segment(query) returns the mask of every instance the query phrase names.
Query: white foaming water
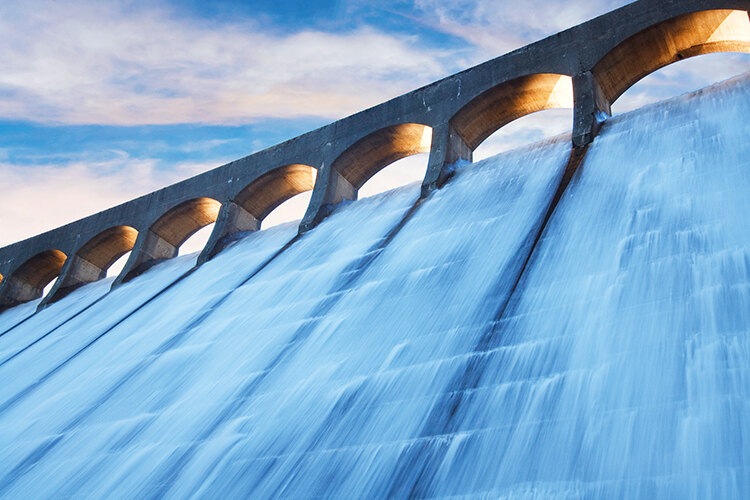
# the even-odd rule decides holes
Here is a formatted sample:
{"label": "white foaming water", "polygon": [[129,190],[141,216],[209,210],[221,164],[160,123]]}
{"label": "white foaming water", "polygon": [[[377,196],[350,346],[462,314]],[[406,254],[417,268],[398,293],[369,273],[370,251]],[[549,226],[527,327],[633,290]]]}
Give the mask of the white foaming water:
{"label": "white foaming water", "polygon": [[[259,232],[237,242],[191,274],[194,256],[167,261],[105,296],[108,282],[87,285],[0,336],[0,496],[20,498],[269,497],[628,497],[747,496],[749,427],[750,223],[747,218],[750,171],[746,168],[750,85],[745,80],[609,120],[588,152],[524,268],[569,157],[569,137],[511,152],[459,170],[451,181],[412,211],[418,185],[342,206],[319,226],[290,244],[297,229],[292,224]],[[12,327],[32,309],[0,315],[0,332]]]}
{"label": "white foaming water", "polygon": [[[698,95],[687,96],[607,121],[557,208],[505,314],[484,352],[474,355],[485,367],[473,389],[472,403],[459,409],[462,435],[450,462],[441,463],[434,485],[447,480],[443,494],[485,490],[503,496],[576,496],[610,498],[746,498],[750,492],[750,410],[750,219],[750,171],[747,136],[750,131],[750,88],[746,77]],[[467,465],[482,462],[482,469]]]}

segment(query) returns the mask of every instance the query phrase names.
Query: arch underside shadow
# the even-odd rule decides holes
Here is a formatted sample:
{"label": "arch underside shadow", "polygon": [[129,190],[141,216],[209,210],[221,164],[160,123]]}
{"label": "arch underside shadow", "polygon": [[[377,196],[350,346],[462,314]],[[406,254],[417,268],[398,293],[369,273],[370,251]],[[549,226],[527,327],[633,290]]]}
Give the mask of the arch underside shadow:
{"label": "arch underside shadow", "polygon": [[453,128],[462,138],[466,144],[472,151],[497,130],[519,118],[542,110],[562,108],[573,108],[574,104],[572,81],[571,77],[565,75],[542,73],[524,76],[502,83],[482,93],[473,99],[454,115],[450,122]]}
{"label": "arch underside shadow", "polygon": [[80,249],[76,256],[90,264],[100,271],[105,273],[108,268],[123,255],[132,250],[137,238],[138,232],[135,228],[123,225],[110,228],[102,232],[95,236]]}
{"label": "arch underside shadow", "polygon": [[223,206],[219,214],[219,218],[208,242],[198,258],[198,265],[202,264],[220,252],[230,242],[237,238],[241,234],[259,230],[262,222],[270,213],[286,201],[299,194],[313,189],[317,178],[317,169],[311,166],[302,164],[290,164],[275,168],[265,173],[246,186],[228,203]]}
{"label": "arch underside shadow", "polygon": [[174,258],[178,255],[180,246],[191,236],[202,228],[216,221],[222,204],[214,198],[200,197],[185,201],[173,207],[156,220],[144,234],[140,234],[129,259],[119,276],[114,281],[113,288],[134,278],[162,260]]}
{"label": "arch underside shadow", "polygon": [[0,286],[0,309],[37,299],[42,297],[45,287],[60,274],[67,257],[62,251],[51,249],[35,255],[19,266]]}
{"label": "arch underside shadow", "polygon": [[739,52],[750,53],[750,21],[747,11],[735,10],[709,10],[682,15],[650,27],[628,38],[613,49],[596,64],[592,71],[604,97],[610,105],[615,102],[621,95],[641,79],[659,69],[681,60],[700,55],[722,52]]}
{"label": "arch underside shadow", "polygon": [[164,214],[151,226],[150,231],[173,247],[178,248],[191,236],[200,229],[216,221],[221,205],[216,199],[206,197],[202,197],[186,201],[174,207]]}
{"label": "arch underside shadow", "polygon": [[59,300],[82,285],[100,280],[106,277],[107,271],[112,264],[123,255],[132,250],[135,244],[139,232],[133,227],[121,225],[111,227],[99,233],[82,246],[71,260],[63,269],[63,274],[50,293],[43,301],[40,307],[44,307],[49,304]]}
{"label": "arch underside shadow", "polygon": [[374,175],[385,167],[398,160],[412,155],[429,152],[432,139],[432,127],[415,123],[405,123],[386,127],[370,134],[358,141],[341,154],[333,163],[333,169],[341,175],[353,188],[357,190]]}
{"label": "arch underside shadow", "polygon": [[286,201],[296,195],[313,189],[318,171],[313,167],[301,164],[291,164],[274,169],[266,173],[248,185],[237,195],[233,201],[257,221],[261,221],[276,208]]}

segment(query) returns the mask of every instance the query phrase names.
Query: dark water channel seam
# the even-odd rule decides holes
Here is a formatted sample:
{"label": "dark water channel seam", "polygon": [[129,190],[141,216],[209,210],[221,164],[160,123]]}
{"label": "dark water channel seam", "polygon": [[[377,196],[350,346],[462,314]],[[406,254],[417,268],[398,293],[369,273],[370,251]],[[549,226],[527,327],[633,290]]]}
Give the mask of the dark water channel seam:
{"label": "dark water channel seam", "polygon": [[[0,496],[17,480],[21,478],[30,468],[55,448],[65,434],[73,429],[109,400],[126,382],[146,369],[158,355],[176,346],[183,340],[218,307],[228,300],[232,293],[252,279],[282,253],[303,236],[295,235],[292,239],[265,261],[241,282],[212,304],[191,321],[187,326],[161,344],[140,362],[123,376],[104,394],[94,403],[74,417],[58,434],[58,438],[46,442],[35,449],[15,467],[7,476],[9,480],[0,484]],[[28,395],[58,371],[123,322],[197,269],[194,267],[133,311],[103,332],[55,368],[46,374],[25,390],[19,393],[11,400],[0,406],[0,414]]]}
{"label": "dark water channel seam", "polygon": [[35,312],[32,312],[32,313],[22,319],[8,328],[2,332],[0,332],[0,337],[4,336],[4,335],[13,330],[24,323],[32,317],[35,316]]}
{"label": "dark water channel seam", "polygon": [[[89,304],[83,307],[83,308],[64,320],[61,324],[60,324],[55,328],[58,328],[79,315],[100,301],[109,294],[106,292]],[[2,332],[0,332],[0,337],[13,330],[21,325],[33,317],[36,317],[40,311],[34,311],[23,319]]]}
{"label": "dark water channel seam", "polygon": [[[507,276],[517,276],[514,285],[506,297],[511,296],[528,262],[534,246],[539,239],[556,203],[559,199],[572,174],[568,175],[569,165],[561,177],[555,194],[546,212],[532,226],[519,247],[513,256],[498,274],[497,283],[490,289],[499,289]],[[323,434],[332,427],[334,422],[340,419],[352,408],[369,381],[363,381],[348,394],[337,401],[317,430],[310,439],[306,449],[300,453],[296,462],[290,468],[290,476],[303,469],[305,458],[315,451],[315,446],[323,439]],[[446,412],[433,410],[420,434],[425,435],[425,430],[432,426],[429,418],[437,416],[442,417]],[[507,306],[508,299],[500,305],[500,310],[496,312],[495,317],[500,317]],[[465,380],[462,373],[462,377],[457,377],[449,383],[449,388]],[[285,485],[281,485],[272,493],[274,497],[283,495],[282,489]],[[458,408],[458,403],[448,413],[453,418]],[[392,486],[387,498],[398,496]],[[397,475],[408,468],[396,466],[395,470]],[[403,481],[395,480],[394,485],[405,484],[407,477]],[[442,447],[443,456],[448,450],[447,444]],[[471,373],[477,373],[479,370],[467,370]],[[410,497],[416,494],[413,487]],[[429,452],[428,444],[423,450]],[[434,435],[434,432],[426,435]]]}
{"label": "dark water channel seam", "polygon": [[378,242],[374,245],[361,257],[345,267],[325,297],[310,314],[311,320],[294,332],[290,340],[256,377],[246,383],[241,387],[238,395],[217,415],[197,438],[193,440],[181,455],[173,458],[172,462],[158,480],[146,486],[139,496],[161,498],[167,493],[174,480],[197,453],[198,446],[213,435],[225,421],[237,413],[245,403],[257,390],[268,375],[284,361],[290,358],[303,342],[309,337],[326,315],[344,296],[346,291],[352,287],[412,218],[422,205],[424,199],[419,199],[409,209],[395,226]]}
{"label": "dark water channel seam", "polygon": [[[26,346],[4,360],[0,362],[0,366],[6,364],[50,335],[110,295],[105,293],[90,304],[68,318]],[[195,269],[193,268],[184,273],[171,283],[121,318],[121,319],[107,330],[108,331],[121,323],[125,319],[149,303],[192,273]],[[0,413],[4,407],[0,405]]]}
{"label": "dark water channel seam", "polygon": [[[0,414],[6,411],[32,393],[43,383],[74,359],[85,351],[105,335],[121,324],[127,319],[157,298],[193,272],[193,268],[148,299],[110,326],[104,331],[78,350],[57,366],[52,369],[24,389],[20,391],[14,396],[0,405]],[[22,350],[16,353],[1,363],[0,366],[11,360],[64,325],[63,323],[47,333]]]}
{"label": "dark water channel seam", "polygon": [[[0,366],[1,366],[8,362],[34,345],[59,329],[98,303],[110,294],[106,293],[101,296],[86,306],[57,325],[51,330],[48,331],[40,337],[36,339],[30,344],[21,349],[6,359],[0,362]],[[29,319],[37,314],[35,313],[25,319]],[[15,325],[14,327],[20,325]]]}
{"label": "dark water channel seam", "polygon": [[[474,388],[480,383],[489,362],[488,356],[477,356],[477,354],[486,352],[495,340],[502,332],[501,322],[520,287],[523,278],[544,232],[561,199],[582,161],[588,147],[573,149],[554,195],[539,222],[533,225],[519,249],[498,276],[498,280],[495,289],[500,288],[502,283],[506,281],[508,276],[515,276],[512,286],[497,309],[492,322],[476,343],[464,369],[456,374],[448,383],[448,389],[432,408],[420,433],[420,437],[427,437],[437,435],[447,435],[461,424],[459,420],[459,408],[463,402],[467,390]],[[402,497],[417,498],[427,496],[432,482],[449,449],[449,444],[452,440],[452,436],[436,450],[431,449],[430,443],[426,443],[417,454],[410,453],[408,448],[398,457],[394,479],[391,485],[388,497]]]}

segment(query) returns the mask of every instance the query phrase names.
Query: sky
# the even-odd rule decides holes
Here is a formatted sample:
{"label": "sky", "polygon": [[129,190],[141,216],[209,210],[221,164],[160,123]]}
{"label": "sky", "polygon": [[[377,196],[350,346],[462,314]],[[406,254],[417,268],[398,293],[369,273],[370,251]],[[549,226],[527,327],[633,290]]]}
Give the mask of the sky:
{"label": "sky", "polygon": [[[88,215],[265,148],[497,56],[629,3],[621,0],[538,0],[533,3],[505,0],[319,0],[212,0],[139,0],[12,0],[0,3],[0,176],[4,184],[0,201],[0,247]],[[665,68],[643,80],[616,103],[616,113],[689,91],[750,70],[748,55],[718,54],[696,58]],[[493,135],[475,154],[479,158],[570,129],[572,111],[556,110],[534,114]],[[423,155],[395,163],[363,188],[362,196],[423,178],[427,157]],[[274,214],[273,222],[302,217],[307,199],[302,195]]]}

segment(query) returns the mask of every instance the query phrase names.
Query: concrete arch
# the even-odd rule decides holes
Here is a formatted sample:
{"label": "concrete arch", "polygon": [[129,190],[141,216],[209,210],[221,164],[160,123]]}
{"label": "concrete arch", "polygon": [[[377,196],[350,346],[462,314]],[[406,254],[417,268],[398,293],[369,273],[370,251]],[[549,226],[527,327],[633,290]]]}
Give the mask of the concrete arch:
{"label": "concrete arch", "polygon": [[356,191],[376,173],[390,164],[400,159],[416,154],[429,152],[432,139],[432,127],[417,123],[402,123],[383,128],[371,133],[357,141],[336,158],[333,163],[333,169],[341,175]]}
{"label": "concrete arch", "polygon": [[170,209],[152,224],[149,231],[157,236],[175,249],[179,248],[189,237],[203,227],[216,221],[221,206],[220,202],[212,198],[202,197],[185,201]]}
{"label": "concrete arch", "polygon": [[[138,232],[135,228],[129,226],[122,225],[112,227],[103,231],[91,239],[76,253],[76,257],[81,259],[93,266],[101,273],[106,274],[107,269],[118,259],[127,252],[131,251],[135,244],[137,238]],[[98,280],[105,276],[100,276]]]}
{"label": "concrete arch", "polygon": [[258,177],[236,194],[232,200],[222,206],[215,228],[206,246],[198,258],[198,266],[212,258],[218,253],[234,238],[239,234],[259,230],[262,222],[273,210],[286,201],[296,195],[314,189],[317,173],[317,168],[303,164],[294,163],[271,169]]}
{"label": "concrete arch", "polygon": [[600,89],[603,96],[610,105],[626,91],[641,79],[659,69],[680,60],[700,55],[721,52],[750,52],[750,21],[747,11],[741,10],[719,9],[721,10],[707,10],[681,15],[651,26],[627,38],[599,60],[593,68],[592,73]]}
{"label": "concrete arch", "polygon": [[358,191],[372,176],[395,161],[417,154],[430,152],[433,146],[433,128],[422,123],[408,122],[401,122],[355,137],[350,145],[344,147],[342,152],[332,155],[333,160],[329,164],[323,163],[318,174],[310,205],[299,227],[300,234],[312,229],[333,211],[338,204],[345,200],[357,200]]}
{"label": "concrete arch", "polygon": [[260,176],[240,191],[232,201],[244,209],[247,213],[259,222],[263,220],[267,215],[284,202],[296,195],[313,189],[317,173],[317,169],[311,166],[302,164],[292,164],[276,168]]}
{"label": "concrete arch", "polygon": [[51,303],[58,301],[82,285],[100,280],[106,277],[107,271],[112,264],[123,255],[132,250],[137,240],[138,231],[130,226],[121,225],[111,227],[94,236],[79,249],[72,258],[67,260],[57,283],[40,305],[42,308]]}
{"label": "concrete arch", "polygon": [[0,287],[0,310],[39,298],[43,295],[44,287],[59,275],[67,258],[66,254],[56,249],[51,249],[39,253],[28,259],[12,272]]}
{"label": "concrete arch", "polygon": [[519,77],[499,84],[485,91],[470,101],[451,118],[450,123],[454,131],[460,135],[467,146],[473,151],[494,132],[511,122],[528,114],[548,109],[574,108],[574,99],[572,78],[566,75],[546,73],[540,73]]}
{"label": "concrete arch", "polygon": [[159,261],[176,257],[179,252],[179,247],[192,235],[200,229],[216,221],[222,205],[217,199],[206,197],[199,197],[184,201],[171,208],[157,219],[147,231],[143,231],[139,234],[129,259],[122,271],[113,284],[114,287],[135,277],[144,272]]}

